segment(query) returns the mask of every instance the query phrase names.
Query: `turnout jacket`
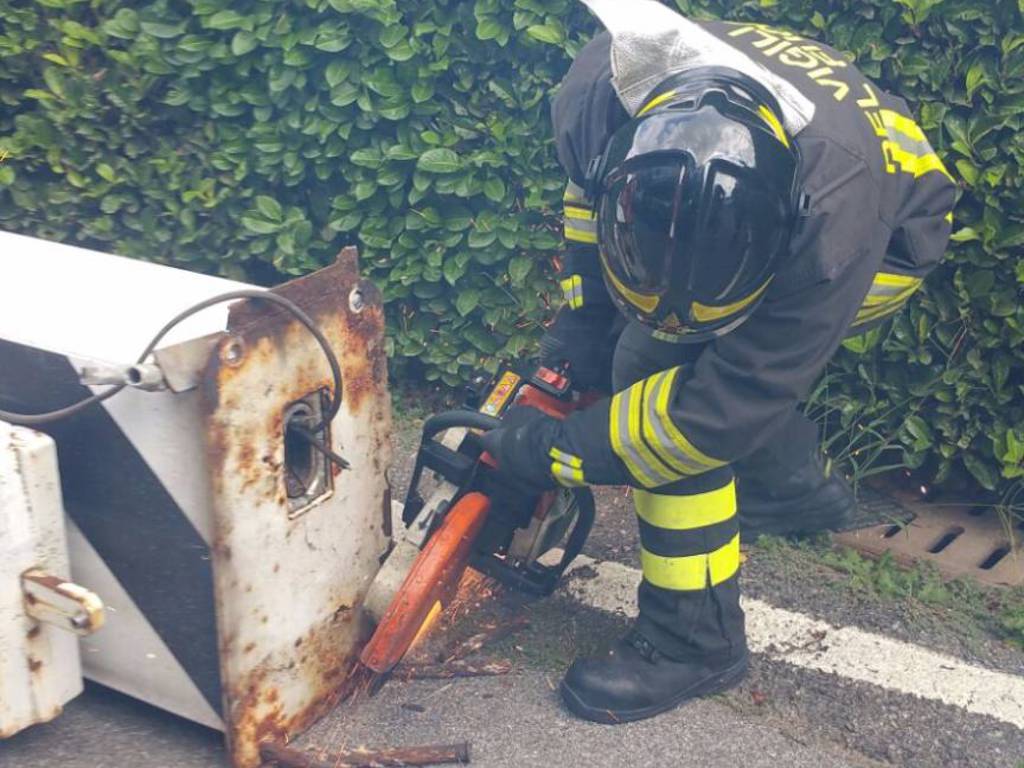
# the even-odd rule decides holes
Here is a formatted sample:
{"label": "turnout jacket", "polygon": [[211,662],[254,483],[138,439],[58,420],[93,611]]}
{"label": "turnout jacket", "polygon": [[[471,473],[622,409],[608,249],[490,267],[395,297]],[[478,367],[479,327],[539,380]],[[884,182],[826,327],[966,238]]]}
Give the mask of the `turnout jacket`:
{"label": "turnout jacket", "polygon": [[[786,32],[755,24],[708,22],[699,25],[790,83],[815,105],[813,119],[794,137],[801,157],[800,180],[810,203],[786,260],[756,312],[734,331],[707,344],[693,366],[664,371],[557,423],[547,422],[530,436],[531,449],[550,463],[544,469],[560,484],[624,484],[651,489],[731,463],[763,448],[809,390],[845,337],[865,332],[899,309],[943,256],[951,228],[956,185],[911,115],[905,102],[874,85],[833,48]],[[586,169],[616,130],[631,119],[613,87],[610,57],[611,38],[607,32],[597,36],[578,55],[552,104],[552,117],[557,150],[569,180],[565,198],[565,232],[568,243],[561,280],[567,301],[561,312],[578,312],[600,333],[616,313],[600,275],[594,206],[582,193]]]}

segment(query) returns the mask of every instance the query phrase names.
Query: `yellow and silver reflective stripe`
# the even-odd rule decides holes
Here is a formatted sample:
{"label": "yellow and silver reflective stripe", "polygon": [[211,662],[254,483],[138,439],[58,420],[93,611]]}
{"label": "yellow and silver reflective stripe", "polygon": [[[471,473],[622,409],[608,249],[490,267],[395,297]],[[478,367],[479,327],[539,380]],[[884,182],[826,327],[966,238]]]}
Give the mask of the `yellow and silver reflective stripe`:
{"label": "yellow and silver reflective stripe", "polygon": [[641,547],[641,557],[642,569],[645,580],[656,587],[678,591],[692,591],[699,590],[722,583],[737,573],[740,563],[739,535],[737,534],[729,543],[711,553],[680,557],[666,557],[653,554]]}
{"label": "yellow and silver reflective stripe", "polygon": [[952,177],[931,145],[923,131],[914,121],[892,110],[882,109],[876,113],[866,112],[867,116],[879,136],[886,139],[882,144],[887,166],[886,170],[890,173],[896,173],[895,164],[899,164],[901,170],[912,175],[916,178],[930,172],[940,172],[952,182]]}
{"label": "yellow and silver reflective stripe", "polygon": [[565,191],[563,195],[563,204],[580,204],[586,207],[590,207],[582,187],[569,180]]}
{"label": "yellow and silver reflective stripe", "polygon": [[737,509],[735,480],[727,485],[712,491],[683,496],[658,494],[636,489],[633,493],[634,502],[638,516],[649,524],[657,528],[678,531],[686,531],[709,526],[724,522],[735,516]]}
{"label": "yellow and silver reflective stripe", "polygon": [[650,448],[644,442],[642,436],[643,407],[645,382],[641,382],[617,394],[612,398],[610,410],[610,440],[613,450],[626,465],[633,477],[644,487],[652,488],[678,481],[680,475],[671,471],[655,457]]}
{"label": "yellow and silver reflective stripe", "polygon": [[879,318],[898,310],[913,293],[917,291],[922,283],[922,279],[905,275],[886,273],[878,273],[854,321],[854,325],[862,324]]}
{"label": "yellow and silver reflective stripe", "polygon": [[567,240],[590,244],[597,244],[597,226],[596,215],[592,209],[591,203],[586,197],[582,188],[570,180],[563,196],[564,233]]}
{"label": "yellow and silver reflective stripe", "polygon": [[619,393],[612,399],[610,418],[610,436],[613,449],[626,465],[630,472],[643,487],[651,488],[675,482],[683,477],[700,474],[725,465],[727,463],[711,458],[696,448],[672,421],[669,411],[671,391],[680,369],[676,368],[655,375]]}
{"label": "yellow and silver reflective stripe", "polygon": [[597,218],[595,213],[589,209],[567,204],[564,208],[564,229],[566,240],[591,244],[597,244]]}
{"label": "yellow and silver reflective stripe", "polygon": [[676,427],[669,413],[671,392],[680,369],[675,368],[650,377],[646,404],[646,418],[644,424],[645,436],[662,460],[682,476],[692,476],[724,466],[726,462],[713,459],[702,452]]}
{"label": "yellow and silver reflective stripe", "polygon": [[788,148],[790,147],[789,139],[779,119],[771,109],[765,105],[759,107],[759,113],[769,126],[778,140]]}
{"label": "yellow and silver reflective stripe", "polygon": [[583,307],[583,296],[582,277],[579,275],[573,275],[560,281],[560,285],[563,293],[564,298],[570,308],[575,310]]}
{"label": "yellow and silver reflective stripe", "polygon": [[739,312],[758,299],[766,290],[772,281],[773,277],[769,279],[751,294],[731,304],[723,306],[714,306],[704,305],[696,301],[691,304],[691,316],[693,320],[700,322],[711,322]]}
{"label": "yellow and silver reflective stripe", "polygon": [[553,447],[549,450],[549,457],[554,460],[551,466],[551,472],[556,481],[560,484],[567,487],[578,487],[586,484],[582,466],[582,459]]}

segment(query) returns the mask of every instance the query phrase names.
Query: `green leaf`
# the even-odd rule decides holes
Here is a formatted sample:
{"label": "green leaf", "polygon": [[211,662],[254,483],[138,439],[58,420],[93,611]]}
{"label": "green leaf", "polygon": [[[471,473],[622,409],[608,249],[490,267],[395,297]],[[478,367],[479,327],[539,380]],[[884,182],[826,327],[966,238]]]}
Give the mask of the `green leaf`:
{"label": "green leaf", "polygon": [[445,148],[437,148],[428,150],[421,155],[417,163],[417,168],[425,172],[441,174],[453,173],[461,169],[461,162],[459,157],[453,150]]}
{"label": "green leaf", "polygon": [[517,255],[511,261],[509,267],[509,274],[513,286],[521,286],[532,269],[534,265],[534,259],[529,256],[523,255]]}
{"label": "green leaf", "polygon": [[235,29],[245,24],[246,18],[237,12],[232,10],[221,10],[206,19],[204,26],[212,29],[223,30]]}
{"label": "green leaf", "polygon": [[14,183],[16,176],[16,171],[9,165],[3,164],[5,165],[0,165],[0,186],[9,186]]}
{"label": "green leaf", "polygon": [[232,54],[236,56],[241,56],[252,51],[259,46],[259,39],[252,33],[244,30],[240,30],[232,37],[231,48]]}
{"label": "green leaf", "polygon": [[456,297],[455,304],[456,309],[460,315],[464,317],[474,310],[479,305],[480,293],[477,289],[464,289],[459,292]]}
{"label": "green leaf", "polygon": [[483,190],[487,198],[495,202],[503,202],[506,192],[505,183],[500,179],[495,177],[491,177],[484,182]]}
{"label": "green leaf", "polygon": [[995,469],[987,462],[971,452],[966,452],[963,456],[963,462],[967,469],[982,486],[984,488],[988,490],[996,490],[999,480],[999,476]]}
{"label": "green leaf", "polygon": [[265,195],[256,196],[255,202],[257,210],[267,219],[275,222],[279,222],[283,220],[283,210],[279,203],[274,199]]}
{"label": "green leaf", "polygon": [[950,239],[955,242],[966,242],[980,240],[981,238],[980,234],[974,229],[969,227],[965,227],[951,235]]}
{"label": "green leaf", "polygon": [[350,155],[350,159],[353,164],[363,167],[374,169],[380,168],[382,164],[383,159],[378,149],[371,148],[366,148],[357,150]]}
{"label": "green leaf", "polygon": [[408,36],[408,29],[401,25],[392,25],[394,26],[383,27],[377,39],[384,48],[391,48],[406,40]]}
{"label": "green leaf", "polygon": [[330,63],[325,70],[325,78],[329,87],[333,88],[346,80],[351,70],[351,63],[338,60]]}
{"label": "green leaf", "polygon": [[185,22],[180,22],[176,24],[157,22],[142,21],[140,25],[142,31],[145,33],[161,39],[169,39],[177,37],[183,34],[186,28]]}
{"label": "green leaf", "polygon": [[115,14],[102,25],[102,30],[108,35],[123,39],[132,39],[138,34],[140,27],[137,12],[129,8],[120,8]]}
{"label": "green leaf", "polygon": [[497,238],[497,233],[493,231],[489,232],[483,232],[475,230],[469,234],[468,241],[468,246],[475,249],[488,247],[494,243]]}
{"label": "green leaf", "polygon": [[113,182],[116,180],[116,175],[112,167],[105,163],[98,163],[96,167],[97,174],[106,181]]}
{"label": "green leaf", "polygon": [[249,231],[258,234],[271,234],[277,232],[280,227],[278,223],[269,222],[263,219],[250,216],[242,216],[241,221],[244,228]]}
{"label": "green leaf", "polygon": [[476,35],[479,40],[489,40],[498,38],[505,29],[502,25],[495,17],[485,17],[478,22],[476,29]]}
{"label": "green leaf", "polygon": [[534,39],[545,43],[554,44],[559,44],[563,42],[563,36],[562,32],[559,28],[546,24],[544,25],[533,25],[528,27],[526,31],[528,35]]}

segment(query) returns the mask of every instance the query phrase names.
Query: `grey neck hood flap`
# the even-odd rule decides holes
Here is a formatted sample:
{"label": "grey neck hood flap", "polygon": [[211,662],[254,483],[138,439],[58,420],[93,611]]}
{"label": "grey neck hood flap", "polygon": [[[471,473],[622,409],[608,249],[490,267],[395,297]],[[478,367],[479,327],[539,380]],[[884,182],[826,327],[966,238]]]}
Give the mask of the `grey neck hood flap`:
{"label": "grey neck hood flap", "polygon": [[619,98],[630,115],[636,115],[660,83],[673,74],[700,67],[726,67],[742,72],[764,85],[778,100],[786,130],[792,137],[801,132],[813,119],[815,107],[792,83],[768,70],[741,51],[717,38],[692,21],[654,0],[581,0],[612,34],[611,62],[614,87]]}

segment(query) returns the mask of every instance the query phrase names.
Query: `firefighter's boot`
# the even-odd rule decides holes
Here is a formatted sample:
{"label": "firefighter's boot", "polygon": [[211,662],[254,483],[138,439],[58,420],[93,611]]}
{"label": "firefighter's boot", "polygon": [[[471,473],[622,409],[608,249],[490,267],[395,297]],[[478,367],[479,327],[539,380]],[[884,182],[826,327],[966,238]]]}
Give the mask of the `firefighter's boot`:
{"label": "firefighter's boot", "polygon": [[633,491],[640,525],[643,578],[638,593],[639,617],[633,630],[623,639],[596,657],[575,660],[562,682],[561,693],[569,709],[581,717],[606,724],[649,718],[694,698],[719,692],[737,683],[746,673],[747,659],[743,613],[739,604],[739,541],[736,511],[736,488],[729,468],[722,468],[654,491]]}
{"label": "firefighter's boot", "polygon": [[850,524],[857,510],[856,498],[851,488],[839,471],[822,462],[819,451],[815,448],[807,454],[806,459],[793,470],[749,470],[742,466],[737,468],[740,529],[744,542],[753,542],[761,535],[806,535],[826,530],[842,530]]}

